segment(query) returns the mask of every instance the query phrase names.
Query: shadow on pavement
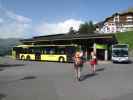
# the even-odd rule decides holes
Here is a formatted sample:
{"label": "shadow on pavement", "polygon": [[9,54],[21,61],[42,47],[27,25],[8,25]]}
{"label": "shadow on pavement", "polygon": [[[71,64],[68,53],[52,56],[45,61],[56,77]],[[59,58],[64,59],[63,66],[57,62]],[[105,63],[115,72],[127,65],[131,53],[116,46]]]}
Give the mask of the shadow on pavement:
{"label": "shadow on pavement", "polygon": [[98,68],[100,69],[96,69],[96,72],[100,71],[104,71],[106,69],[104,68]]}
{"label": "shadow on pavement", "polygon": [[91,73],[93,74],[88,74],[81,76],[80,81],[83,81],[87,79],[98,75],[97,73]]}
{"label": "shadow on pavement", "polygon": [[[99,74],[97,73],[90,73],[92,74],[88,74],[81,76],[80,81],[83,81],[91,77],[97,76]],[[106,69],[104,68],[100,68],[95,70],[97,71],[95,72],[103,71]]]}
{"label": "shadow on pavement", "polygon": [[128,64],[132,64],[133,62],[132,60],[129,60]]}
{"label": "shadow on pavement", "polygon": [[25,66],[25,64],[0,64],[0,67],[14,67]]}
{"label": "shadow on pavement", "polygon": [[132,61],[127,61],[129,62],[113,62],[113,64],[132,64]]}
{"label": "shadow on pavement", "polygon": [[32,79],[36,79],[36,76],[27,76],[21,79],[19,80],[27,80]]}
{"label": "shadow on pavement", "polygon": [[0,94],[0,100],[4,100],[2,99],[6,97],[6,95],[5,94]]}
{"label": "shadow on pavement", "polygon": [[3,71],[5,69],[0,69],[0,71]]}

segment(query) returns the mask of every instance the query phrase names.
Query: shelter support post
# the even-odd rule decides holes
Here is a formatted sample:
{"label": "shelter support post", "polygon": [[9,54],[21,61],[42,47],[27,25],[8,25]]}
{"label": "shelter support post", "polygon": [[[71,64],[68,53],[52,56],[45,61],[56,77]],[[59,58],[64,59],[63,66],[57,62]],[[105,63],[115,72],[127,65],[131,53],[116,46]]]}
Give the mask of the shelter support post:
{"label": "shelter support post", "polygon": [[96,55],[96,43],[94,43],[93,46],[93,50],[95,53]]}
{"label": "shelter support post", "polygon": [[108,50],[105,49],[105,55],[104,60],[106,60],[107,62],[108,58]]}

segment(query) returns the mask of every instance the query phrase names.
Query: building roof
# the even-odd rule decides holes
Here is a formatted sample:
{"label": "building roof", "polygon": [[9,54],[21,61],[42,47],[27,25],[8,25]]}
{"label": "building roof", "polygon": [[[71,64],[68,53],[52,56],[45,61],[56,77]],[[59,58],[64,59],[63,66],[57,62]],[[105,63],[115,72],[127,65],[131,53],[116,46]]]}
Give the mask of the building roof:
{"label": "building roof", "polygon": [[111,16],[106,18],[105,21],[105,22],[111,18],[113,18],[113,17],[118,15],[121,16],[128,15],[129,14],[133,14],[133,12],[123,12],[121,13],[115,13]]}
{"label": "building roof", "polygon": [[97,23],[96,26],[101,27],[103,24],[104,26],[104,23],[115,16],[119,15],[122,16],[126,15],[131,14],[133,15],[133,12],[129,11],[131,12],[127,12],[115,13],[113,15],[106,18],[105,19],[105,20]]}
{"label": "building roof", "polygon": [[47,41],[51,41],[66,40],[76,40],[81,39],[79,40],[88,39],[101,39],[99,38],[104,39],[104,38],[113,39],[115,37],[114,34],[103,34],[95,33],[91,33],[89,34],[58,34],[52,35],[42,36],[34,37],[30,39],[25,39],[21,40],[21,42],[26,43],[31,42],[44,41],[44,42]]}

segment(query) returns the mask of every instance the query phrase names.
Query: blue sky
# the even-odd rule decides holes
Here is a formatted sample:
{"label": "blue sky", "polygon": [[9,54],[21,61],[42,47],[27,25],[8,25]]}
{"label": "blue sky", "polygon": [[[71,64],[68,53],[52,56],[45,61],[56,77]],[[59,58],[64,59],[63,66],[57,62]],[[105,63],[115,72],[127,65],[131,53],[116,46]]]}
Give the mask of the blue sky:
{"label": "blue sky", "polygon": [[[66,28],[65,24],[68,26],[74,25],[77,26],[73,28],[78,29],[79,24],[85,22],[83,21],[87,21],[91,20],[95,22],[101,21],[105,19],[106,17],[110,16],[114,13],[120,11],[126,10],[129,7],[133,7],[133,0],[0,0],[0,5],[2,10],[3,8],[5,12],[9,12],[17,16],[16,18],[19,19],[23,19],[24,23],[26,19],[31,20],[25,23],[30,26],[27,27],[30,27],[27,32],[27,28],[22,31],[24,32],[30,36],[37,35],[42,35],[60,32],[67,32],[65,30],[67,30],[68,32],[68,28]],[[1,17],[0,22],[1,22],[3,16],[1,14],[0,16]],[[22,22],[21,20],[21,24],[23,24]],[[16,35],[18,34],[20,33],[16,33]],[[65,29],[63,30],[62,28],[64,28]]]}

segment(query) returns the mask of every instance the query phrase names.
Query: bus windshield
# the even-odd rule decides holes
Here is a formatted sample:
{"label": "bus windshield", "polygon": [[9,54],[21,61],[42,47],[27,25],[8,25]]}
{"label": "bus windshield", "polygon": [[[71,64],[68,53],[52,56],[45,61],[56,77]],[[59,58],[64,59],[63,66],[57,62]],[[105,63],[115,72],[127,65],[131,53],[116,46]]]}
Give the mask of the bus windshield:
{"label": "bus windshield", "polygon": [[128,57],[128,50],[122,49],[117,49],[112,51],[112,56],[117,57]]}

